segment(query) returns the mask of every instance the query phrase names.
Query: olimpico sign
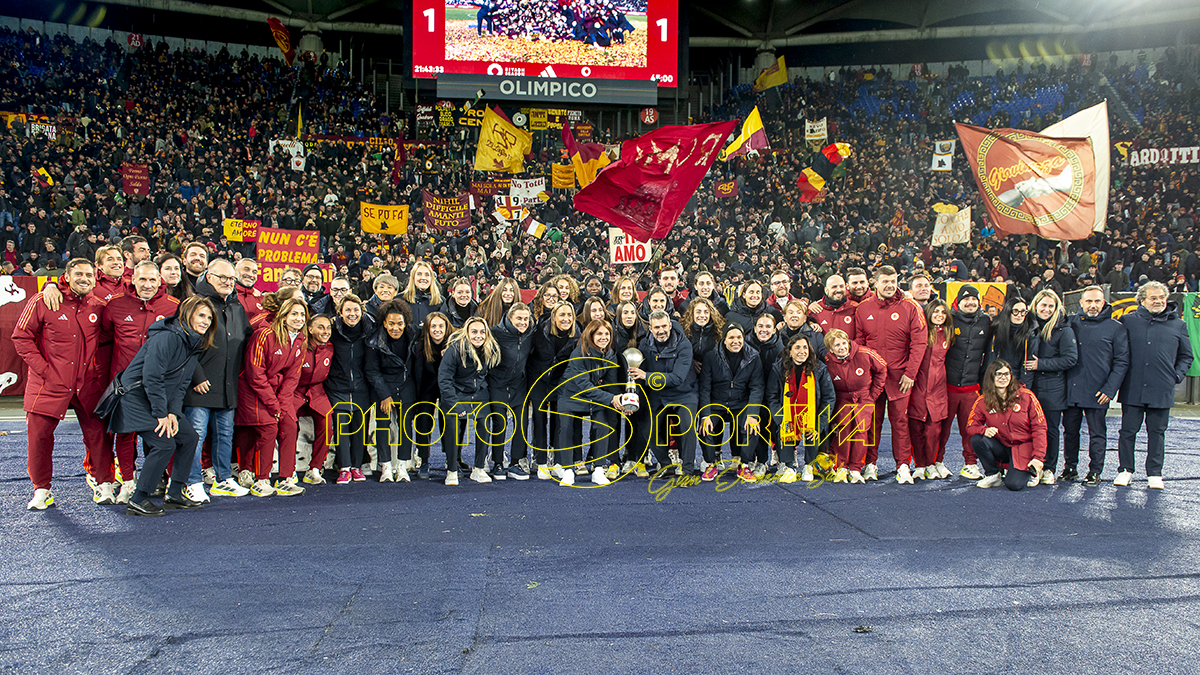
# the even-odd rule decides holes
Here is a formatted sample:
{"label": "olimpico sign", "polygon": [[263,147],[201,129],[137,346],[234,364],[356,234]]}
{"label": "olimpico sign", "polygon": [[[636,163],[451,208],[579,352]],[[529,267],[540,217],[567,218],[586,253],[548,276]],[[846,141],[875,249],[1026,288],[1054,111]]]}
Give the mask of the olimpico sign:
{"label": "olimpico sign", "polygon": [[643,105],[656,105],[658,101],[658,85],[654,82],[644,81],[502,76],[442,74],[437,77],[437,94],[439,98],[474,100],[482,90],[484,100],[529,102],[541,101],[564,103],[593,103]]}

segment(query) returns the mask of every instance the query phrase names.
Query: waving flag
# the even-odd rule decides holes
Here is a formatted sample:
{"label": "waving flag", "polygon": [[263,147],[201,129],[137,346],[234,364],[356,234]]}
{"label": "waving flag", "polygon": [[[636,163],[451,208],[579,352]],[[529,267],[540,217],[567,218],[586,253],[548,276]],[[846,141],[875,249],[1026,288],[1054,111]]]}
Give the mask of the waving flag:
{"label": "waving flag", "polygon": [[288,66],[292,66],[295,55],[294,45],[292,44],[289,31],[279,19],[272,17],[268,19],[268,24],[277,45],[284,57]]}
{"label": "waving flag", "polygon": [[835,143],[826,147],[817,155],[812,166],[803,170],[797,184],[802,192],[800,202],[813,202],[825,188],[826,184],[842,161],[852,153],[850,146],[845,143]]}
{"label": "waving flag", "polygon": [[576,143],[569,123],[564,123],[562,127],[561,136],[570,159],[575,169],[575,174],[581,188],[586,187],[596,179],[597,173],[612,161],[605,154],[605,149],[602,144],[594,143]]}
{"label": "waving flag", "polygon": [[771,88],[788,83],[787,70],[783,56],[779,56],[775,64],[764,70],[762,72],[755,81],[752,89],[756,92],[761,92]]}
{"label": "waving flag", "polygon": [[719,159],[726,161],[734,157],[754,151],[770,148],[757,106],[755,106],[743,123],[740,133],[727,148],[721,151]]}
{"label": "waving flag", "polygon": [[597,176],[596,180],[575,195],[574,204],[576,209],[595,216],[619,228],[634,239],[642,242],[663,237],[669,232],[713,163],[726,140],[737,124],[736,120],[709,124],[684,126],[665,126],[623,144],[620,159]]}
{"label": "waving flag", "polygon": [[489,171],[519,173],[524,171],[523,161],[526,155],[530,153],[532,145],[531,133],[515,127],[498,107],[485,109],[481,127],[474,167],[478,171]]}

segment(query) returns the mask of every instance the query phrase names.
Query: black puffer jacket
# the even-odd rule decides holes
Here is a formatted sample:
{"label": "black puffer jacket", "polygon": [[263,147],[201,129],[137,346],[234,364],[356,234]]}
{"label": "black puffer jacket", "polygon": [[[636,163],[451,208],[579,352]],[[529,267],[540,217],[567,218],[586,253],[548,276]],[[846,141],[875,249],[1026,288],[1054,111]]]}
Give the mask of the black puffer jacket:
{"label": "black puffer jacket", "polygon": [[622,352],[626,349],[631,348],[636,348],[638,344],[646,335],[647,331],[643,323],[638,324],[632,328],[623,327],[614,321],[613,325],[614,343],[614,348],[618,351]]}
{"label": "black puffer jacket", "polygon": [[438,310],[448,317],[453,328],[457,329],[462,327],[468,319],[475,315],[479,303],[472,299],[465,307],[459,305],[451,298],[447,298]]}
{"label": "black puffer jacket", "polygon": [[527,363],[532,350],[534,332],[537,329],[530,325],[523,333],[518,330],[506,315],[499,324],[491,328],[491,332],[501,349],[501,363],[488,371],[489,388],[494,391],[505,389],[521,390],[525,388]]}
{"label": "black puffer jacket", "polygon": [[983,373],[985,359],[990,339],[991,325],[991,317],[981,309],[970,315],[957,311],[952,312],[954,325],[955,339],[947,351],[946,362],[947,384],[957,387],[968,387],[978,385]]}
{"label": "black puffer jacket", "polygon": [[[450,414],[456,404],[465,403],[488,403],[490,399],[487,377],[489,368],[481,352],[480,357],[480,367],[476,366],[474,359],[467,355],[465,365],[463,350],[467,343],[451,344],[444,354],[438,373],[438,383],[441,394],[441,408],[444,413]],[[460,406],[456,413],[464,409]]]}
{"label": "black puffer jacket", "polygon": [[730,306],[729,311],[724,315],[725,323],[735,322],[741,325],[746,335],[753,333],[758,318],[765,314],[776,316],[772,308],[763,299],[756,308],[748,307],[741,298],[737,297]]}
{"label": "black puffer jacket", "polygon": [[727,406],[737,415],[745,406],[763,404],[765,385],[759,351],[745,344],[739,352],[731,353],[722,345],[710,351],[705,356],[699,382],[699,409],[713,402]]}
{"label": "black puffer jacket", "polygon": [[611,347],[602,355],[594,354],[584,357],[581,347],[576,347],[573,351],[564,373],[562,386],[558,390],[558,409],[562,412],[584,413],[588,411],[592,405],[612,408],[612,397],[624,392],[623,386],[626,382],[628,367],[622,355]]}
{"label": "black puffer jacket", "polygon": [[782,323],[778,332],[784,347],[791,343],[793,337],[798,334],[804,335],[808,341],[811,349],[818,355],[819,359],[823,362],[827,354],[827,349],[824,343],[824,333],[819,330],[813,323],[807,322],[799,328],[794,330]]}
{"label": "black puffer jacket", "polygon": [[406,330],[400,339],[392,339],[385,330],[380,329],[368,341],[365,362],[365,374],[371,388],[375,402],[390,398],[396,403],[410,404],[415,400],[416,392],[415,378],[412,372],[411,361],[412,335]]}
{"label": "black puffer jacket", "polygon": [[691,328],[691,335],[688,336],[693,348],[693,359],[697,372],[704,360],[705,356],[717,346],[720,341],[720,336],[717,331],[715,326],[711,321],[708,325],[701,327],[694,324]]}
{"label": "black puffer jacket", "polygon": [[427,315],[437,309],[431,305],[430,293],[426,292],[416,291],[414,294],[414,301],[409,303],[412,314],[412,319],[411,323],[413,327],[418,329],[422,326]]}
{"label": "black puffer jacket", "polygon": [[110,431],[117,433],[134,433],[156,429],[158,419],[173,413],[177,418],[183,416],[183,402],[201,351],[199,347],[202,336],[180,324],[176,316],[155,321],[149,328],[147,341],[140,347],[132,362],[120,375],[122,384],[131,388],[120,400],[110,419]]}
{"label": "black puffer jacket", "polygon": [[369,396],[370,390],[365,369],[368,344],[374,333],[374,323],[370,316],[365,315],[355,327],[348,327],[340,317],[334,318],[330,342],[334,351],[329,373],[324,385],[328,394],[346,396],[352,395]]}
{"label": "black puffer jacket", "polygon": [[203,352],[193,373],[191,383],[193,387],[207,380],[210,385],[208,393],[200,394],[190,387],[184,399],[184,406],[223,409],[235,408],[238,400],[237,389],[244,356],[245,346],[253,332],[249,319],[235,291],[227,297],[222,297],[208,281],[202,278],[195,287],[195,294],[211,299],[216,310],[214,320],[217,324],[213,346]]}
{"label": "black puffer jacket", "polygon": [[757,336],[753,331],[745,333],[745,341],[746,345],[751,346],[759,352],[763,376],[768,377],[771,369],[778,360],[785,347],[781,337],[778,333],[773,334],[770,339],[765,342],[760,342]]}
{"label": "black puffer jacket", "polygon": [[412,357],[411,362],[416,389],[416,401],[437,401],[440,396],[438,381],[438,374],[443,356],[442,350],[446,347],[445,337],[442,344],[433,346],[433,361],[428,361],[426,357],[423,339],[418,337],[412,341],[410,353]]}
{"label": "black puffer jacket", "polygon": [[[652,334],[648,334],[638,345],[645,359],[640,369],[648,373],[646,384],[650,391],[650,396],[661,404],[679,404],[694,406],[698,399],[696,388],[698,377],[693,365],[692,346],[677,323],[673,323],[670,334],[665,342],[659,343]],[[664,379],[652,378],[654,373],[661,373]]]}
{"label": "black puffer jacket", "polygon": [[552,334],[550,323],[546,322],[534,328],[532,347],[526,373],[526,384],[531,387],[536,385],[540,388],[549,389],[560,382],[568,360],[579,341],[579,332],[576,328],[574,336]]}
{"label": "black puffer jacket", "polygon": [[1052,331],[1049,339],[1041,338],[1038,343],[1037,354],[1038,359],[1037,368],[1033,373],[1033,390],[1044,410],[1061,411],[1067,408],[1066,372],[1077,363],[1078,357],[1075,333],[1064,316],[1059,319]]}

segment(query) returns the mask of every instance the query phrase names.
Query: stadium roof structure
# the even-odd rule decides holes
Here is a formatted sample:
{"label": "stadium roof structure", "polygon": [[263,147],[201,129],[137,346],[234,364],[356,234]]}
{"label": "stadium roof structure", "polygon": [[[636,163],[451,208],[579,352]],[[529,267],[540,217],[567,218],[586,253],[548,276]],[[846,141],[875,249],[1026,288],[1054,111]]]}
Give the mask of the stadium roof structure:
{"label": "stadium roof structure", "polygon": [[108,4],[144,9],[194,14],[264,23],[270,17],[277,17],[286,25],[299,28],[304,31],[336,31],[350,33],[364,33],[402,35],[404,30],[398,19],[397,4],[405,4],[411,12],[411,3],[373,0],[224,0],[230,4],[220,2],[193,2],[189,0],[104,0]]}
{"label": "stadium roof structure", "polygon": [[990,38],[1016,36],[1068,37],[1088,33],[1171,25],[1197,25],[1200,21],[1200,3],[1195,0],[702,0],[686,3],[690,11],[690,48],[754,48],[764,52],[784,47],[959,38]]}

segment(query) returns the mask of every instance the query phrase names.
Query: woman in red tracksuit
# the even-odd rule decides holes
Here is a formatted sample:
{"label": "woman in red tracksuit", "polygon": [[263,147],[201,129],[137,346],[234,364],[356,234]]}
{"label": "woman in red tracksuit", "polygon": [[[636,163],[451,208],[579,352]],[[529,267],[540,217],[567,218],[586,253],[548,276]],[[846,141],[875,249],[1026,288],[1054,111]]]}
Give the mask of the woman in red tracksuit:
{"label": "woman in red tracksuit", "polygon": [[824,339],[827,350],[826,363],[836,394],[837,411],[831,426],[830,444],[836,451],[838,466],[833,482],[866,483],[861,472],[864,465],[868,444],[878,440],[870,438],[873,426],[874,403],[883,391],[887,375],[887,365],[879,354],[850,340],[846,333],[838,328],[825,333]]}
{"label": "woman in red tracksuit", "polygon": [[[1028,486],[1031,476],[1041,474],[1047,447],[1047,422],[1039,401],[1031,391],[1014,381],[1014,368],[1004,360],[998,359],[989,364],[981,383],[981,393],[971,410],[967,431],[985,475],[976,485],[981,488],[989,488],[1004,484],[1009,490],[1018,491]],[[1007,472],[1002,472],[999,465],[1006,462],[1010,467]]]}
{"label": "woman in red tracksuit", "polygon": [[294,396],[297,415],[312,418],[314,433],[311,458],[303,480],[306,484],[315,485],[326,483],[322,473],[328,451],[329,427],[329,414],[332,408],[325,392],[323,384],[329,372],[334,348],[329,342],[332,332],[332,322],[328,316],[319,313],[308,320],[308,338],[302,364],[300,377]]}
{"label": "woman in red tracksuit", "polygon": [[954,339],[954,328],[948,305],[940,300],[929,300],[924,311],[928,333],[928,344],[909,399],[908,420],[911,442],[913,447],[915,468],[912,477],[916,479],[945,479],[952,474],[943,464],[945,446],[942,438],[948,438],[949,416],[947,381],[945,360],[947,352]]}
{"label": "woman in red tracksuit", "polygon": [[[287,496],[302,494],[305,490],[298,486],[294,475],[298,427],[295,406],[295,391],[299,381],[306,337],[307,307],[301,299],[293,298],[283,302],[270,325],[255,330],[247,349],[238,389],[238,404],[235,415],[235,424],[245,427],[242,437],[234,443],[245,450],[253,444],[255,480],[250,489],[252,495],[262,497],[277,494]],[[277,440],[279,444],[279,478],[274,488],[269,481]]]}

